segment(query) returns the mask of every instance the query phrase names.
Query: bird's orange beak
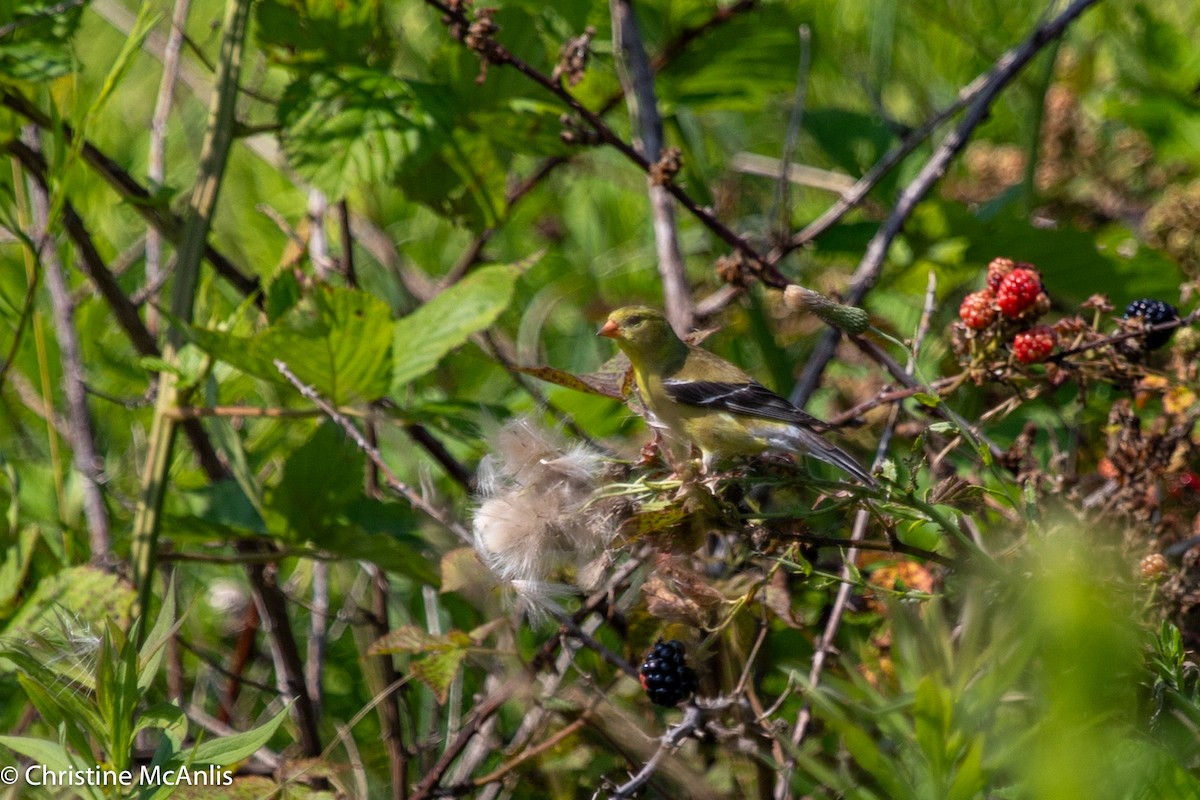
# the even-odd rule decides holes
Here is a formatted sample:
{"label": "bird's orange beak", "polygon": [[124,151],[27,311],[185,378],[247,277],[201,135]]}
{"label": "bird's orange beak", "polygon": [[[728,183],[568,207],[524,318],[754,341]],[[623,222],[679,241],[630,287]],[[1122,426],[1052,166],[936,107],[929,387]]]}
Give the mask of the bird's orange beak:
{"label": "bird's orange beak", "polygon": [[597,335],[609,338],[620,338],[620,333],[618,325],[613,320],[609,319],[597,332]]}

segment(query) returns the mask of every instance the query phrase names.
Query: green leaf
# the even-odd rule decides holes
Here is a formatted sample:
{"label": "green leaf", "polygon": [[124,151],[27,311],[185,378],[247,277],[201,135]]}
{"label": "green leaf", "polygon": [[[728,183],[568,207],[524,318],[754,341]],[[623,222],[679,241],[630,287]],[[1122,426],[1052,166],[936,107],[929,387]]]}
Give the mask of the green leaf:
{"label": "green leaf", "polygon": [[912,396],[921,404],[929,408],[936,408],[943,402],[939,396],[933,394],[922,392],[918,392]]}
{"label": "green leaf", "polygon": [[957,765],[956,773],[946,795],[947,800],[970,800],[984,794],[987,784],[987,780],[983,768],[983,757],[984,741],[982,736],[972,738],[965,755]]}
{"label": "green leaf", "polygon": [[70,72],[75,63],[71,41],[83,12],[83,3],[64,8],[64,4],[55,0],[22,0],[0,4],[0,25],[12,25],[14,30],[0,38],[0,75],[6,80],[40,82],[50,80]]}
{"label": "green leaf", "polygon": [[287,87],[277,109],[284,149],[294,170],[332,198],[340,198],[359,185],[391,182],[401,166],[413,159],[429,158],[440,148],[444,136],[435,136],[441,129],[427,104],[438,94],[428,86],[419,88],[383,70],[346,66],[334,70],[301,75]]}
{"label": "green leaf", "polygon": [[349,504],[361,494],[364,456],[339,427],[330,421],[316,428],[311,437],[286,460],[281,481],[269,498],[269,507],[287,520],[291,534],[299,540],[319,539],[322,532],[330,525],[338,511]]}
{"label": "green leaf", "polygon": [[232,480],[222,480],[179,495],[189,513],[186,517],[168,517],[173,522],[165,529],[173,534],[199,530],[223,537],[265,535],[268,531],[262,516],[247,497],[238,483]]}
{"label": "green leaf", "polygon": [[471,335],[492,324],[507,307],[511,299],[517,275],[516,269],[509,266],[489,266],[475,271],[396,323],[393,344],[394,369],[392,379],[392,392],[398,392],[411,382],[432,371],[443,357],[466,342]]}
{"label": "green leaf", "polygon": [[296,66],[310,65],[331,66],[338,64],[365,65],[370,62],[385,60],[390,56],[392,37],[385,32],[380,0],[260,0],[255,6],[257,39],[275,60]]}
{"label": "green leaf", "polygon": [[251,756],[267,743],[286,717],[289,709],[285,708],[273,718],[262,725],[247,731],[203,742],[196,747],[190,758],[191,764],[223,766],[235,763]]}
{"label": "green leaf", "polygon": [[168,703],[158,703],[144,710],[139,716],[134,731],[135,735],[142,730],[160,730],[171,742],[175,751],[179,748],[186,737],[188,728],[188,720],[183,711],[177,707]]}
{"label": "green leaf", "polygon": [[391,313],[386,303],[365,292],[323,285],[304,302],[294,307],[274,324],[254,336],[240,336],[221,331],[190,328],[185,333],[191,341],[214,356],[253,376],[291,387],[273,364],[276,359],[283,361],[297,377],[335,405],[373,400],[383,395],[387,385],[388,346],[392,335]]}
{"label": "green leaf", "polygon": [[153,626],[146,636],[138,656],[138,690],[145,692],[158,674],[158,670],[166,651],[166,645],[175,627],[175,590],[174,577],[172,577],[165,590],[163,602]]}

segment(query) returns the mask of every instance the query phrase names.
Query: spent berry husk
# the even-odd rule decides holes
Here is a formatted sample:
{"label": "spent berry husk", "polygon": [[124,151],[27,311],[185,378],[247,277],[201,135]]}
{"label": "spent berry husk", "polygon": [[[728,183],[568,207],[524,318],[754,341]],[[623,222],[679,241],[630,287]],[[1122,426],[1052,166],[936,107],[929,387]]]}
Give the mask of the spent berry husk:
{"label": "spent berry husk", "polygon": [[1024,268],[1015,268],[1004,277],[996,291],[997,304],[1001,313],[1010,318],[1017,318],[1036,303],[1039,297],[1043,292],[1040,277],[1035,270]]}
{"label": "spent berry husk", "polygon": [[[1173,306],[1163,301],[1150,298],[1143,298],[1132,302],[1125,308],[1124,319],[1141,318],[1147,327],[1174,321],[1179,319],[1178,310]],[[1173,330],[1155,331],[1146,335],[1144,339],[1145,348],[1149,350],[1155,350],[1160,348],[1168,342],[1175,331]]]}
{"label": "spent berry husk", "polygon": [[696,691],[698,684],[696,673],[687,665],[684,645],[677,640],[664,641],[659,639],[647,655],[639,671],[640,682],[652,703],[662,706],[673,707],[692,696]]}
{"label": "spent berry husk", "polygon": [[1014,338],[1012,346],[1013,353],[1017,360],[1024,364],[1031,364],[1043,362],[1053,351],[1057,343],[1057,335],[1052,327],[1045,326],[1039,326],[1017,334]]}

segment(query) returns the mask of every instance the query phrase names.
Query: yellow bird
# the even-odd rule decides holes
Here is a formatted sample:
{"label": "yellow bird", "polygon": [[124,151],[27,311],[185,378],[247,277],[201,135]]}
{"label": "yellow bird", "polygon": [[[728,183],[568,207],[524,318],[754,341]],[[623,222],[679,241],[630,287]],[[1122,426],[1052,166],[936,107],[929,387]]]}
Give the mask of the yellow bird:
{"label": "yellow bird", "polygon": [[824,440],[815,430],[823,423],[765,387],[731,363],[703,349],[685,343],[676,335],[662,312],[646,306],[632,306],[614,310],[597,334],[613,339],[630,360],[641,397],[657,421],[678,439],[695,444],[702,452],[705,472],[711,471],[717,462],[730,457],[776,451],[808,455],[839,468],[870,487],[878,484],[848,453]]}

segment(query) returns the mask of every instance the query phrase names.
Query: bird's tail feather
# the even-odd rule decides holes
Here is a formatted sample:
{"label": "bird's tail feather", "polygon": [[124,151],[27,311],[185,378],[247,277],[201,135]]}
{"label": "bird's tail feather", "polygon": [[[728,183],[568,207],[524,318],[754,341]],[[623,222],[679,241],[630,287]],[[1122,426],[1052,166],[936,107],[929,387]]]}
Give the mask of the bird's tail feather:
{"label": "bird's tail feather", "polygon": [[868,487],[877,487],[878,483],[873,476],[864,469],[855,458],[813,431],[799,427],[793,427],[779,435],[787,441],[771,442],[774,446],[797,453],[805,454],[841,469]]}

